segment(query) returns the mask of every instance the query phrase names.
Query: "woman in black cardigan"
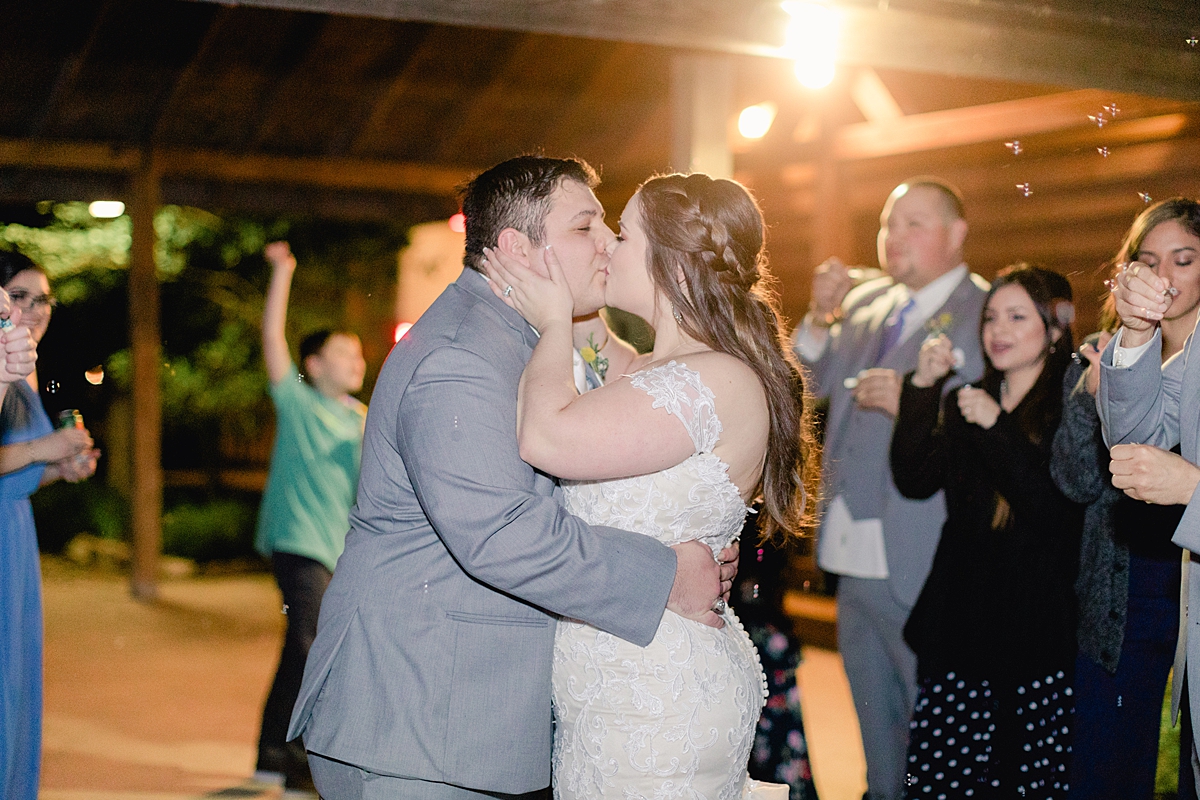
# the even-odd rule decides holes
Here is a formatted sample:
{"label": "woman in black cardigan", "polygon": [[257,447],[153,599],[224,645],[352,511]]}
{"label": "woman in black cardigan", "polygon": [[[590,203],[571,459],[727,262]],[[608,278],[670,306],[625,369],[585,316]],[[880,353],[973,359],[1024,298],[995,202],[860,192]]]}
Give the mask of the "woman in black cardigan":
{"label": "woman in black cardigan", "polygon": [[1070,287],[1065,278],[1046,270],[1021,265],[1000,274],[988,296],[979,330],[987,362],[983,380],[942,397],[942,387],[954,365],[952,343],[943,336],[931,337],[922,348],[918,369],[905,379],[891,450],[892,473],[899,491],[909,498],[926,498],[944,489],[948,515],[930,573],[905,628],[906,639],[917,655],[919,692],[910,735],[908,797],[992,797],[1065,798],[1070,745],[1072,667],[1076,653],[1074,589],[1083,509],[1065,498],[1052,481],[1048,467],[1052,440],[1060,419],[1062,378],[1072,354]]}

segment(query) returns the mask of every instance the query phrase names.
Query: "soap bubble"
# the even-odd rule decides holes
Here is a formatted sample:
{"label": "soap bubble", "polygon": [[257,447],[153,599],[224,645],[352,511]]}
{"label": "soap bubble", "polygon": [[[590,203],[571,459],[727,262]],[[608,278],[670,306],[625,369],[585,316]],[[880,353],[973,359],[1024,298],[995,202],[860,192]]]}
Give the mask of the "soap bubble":
{"label": "soap bubble", "polygon": [[51,380],[46,384],[45,389],[46,393],[51,394],[56,394],[61,387],[61,383],[56,380]]}
{"label": "soap bubble", "polygon": [[1005,147],[1009,149],[1014,156],[1019,155],[1023,152],[1023,148],[1018,140],[1013,140],[1013,141],[1005,143]]}
{"label": "soap bubble", "polygon": [[1120,112],[1119,107],[1114,103],[1103,106],[1103,110],[1108,113],[1109,117],[1113,117],[1117,116]]}
{"label": "soap bubble", "polygon": [[1024,182],[1026,183],[1016,184],[1016,188],[1021,192],[1024,197],[1028,197],[1032,195],[1032,191],[1028,182]]}
{"label": "soap bubble", "polygon": [[1103,157],[1107,158],[1109,154],[1109,148],[1105,147],[1097,147],[1097,152]]}
{"label": "soap bubble", "polygon": [[1095,123],[1098,127],[1103,128],[1106,123],[1110,120],[1102,113],[1094,115],[1088,115],[1088,119]]}
{"label": "soap bubble", "polygon": [[1196,36],[1192,36],[1185,40],[1188,45],[1195,48],[1198,43],[1200,43],[1200,38],[1199,40]]}
{"label": "soap bubble", "polygon": [[1152,202],[1152,197],[1148,193],[1142,192],[1138,192],[1138,195],[1144,203],[1148,204]]}

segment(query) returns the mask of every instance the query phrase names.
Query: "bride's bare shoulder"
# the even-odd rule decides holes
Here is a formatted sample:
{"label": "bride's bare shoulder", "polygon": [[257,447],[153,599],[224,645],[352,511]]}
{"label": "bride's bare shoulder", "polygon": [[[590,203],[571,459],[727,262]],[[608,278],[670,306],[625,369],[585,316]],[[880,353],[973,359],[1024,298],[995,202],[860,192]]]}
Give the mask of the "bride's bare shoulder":
{"label": "bride's bare shoulder", "polygon": [[703,383],[716,393],[731,387],[761,391],[760,381],[752,368],[739,358],[728,354],[714,351],[705,351],[677,359],[678,362],[698,373]]}

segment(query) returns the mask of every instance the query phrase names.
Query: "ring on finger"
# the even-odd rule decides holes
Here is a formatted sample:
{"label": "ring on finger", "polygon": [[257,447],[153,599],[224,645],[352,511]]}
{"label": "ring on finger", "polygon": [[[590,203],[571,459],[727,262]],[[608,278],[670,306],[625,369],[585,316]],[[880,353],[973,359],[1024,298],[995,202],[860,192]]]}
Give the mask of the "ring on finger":
{"label": "ring on finger", "polygon": [[506,286],[503,292],[503,296],[506,297],[510,296],[513,291],[513,286],[510,284]]}

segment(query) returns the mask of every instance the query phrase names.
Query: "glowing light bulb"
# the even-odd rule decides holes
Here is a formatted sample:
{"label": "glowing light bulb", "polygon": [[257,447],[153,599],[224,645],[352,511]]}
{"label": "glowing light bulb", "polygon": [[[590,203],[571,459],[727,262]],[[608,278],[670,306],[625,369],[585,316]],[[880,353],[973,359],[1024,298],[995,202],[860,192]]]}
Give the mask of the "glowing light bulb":
{"label": "glowing light bulb", "polygon": [[88,209],[90,215],[95,218],[102,219],[110,219],[119,217],[125,212],[125,206],[123,202],[118,201],[98,200],[89,204]]}
{"label": "glowing light bulb", "polygon": [[394,342],[399,342],[407,333],[412,327],[414,323],[406,322],[398,323],[394,331]]}
{"label": "glowing light bulb", "polygon": [[777,113],[777,106],[773,103],[766,102],[755,105],[749,106],[742,110],[738,119],[738,130],[743,137],[749,139],[762,139],[769,130]]}
{"label": "glowing light bulb", "polygon": [[785,49],[795,61],[795,73],[799,81],[808,88],[819,89],[829,85],[835,76],[835,66],[840,36],[841,17],[834,9],[818,3],[791,0],[783,3],[783,8],[792,17],[788,26]]}
{"label": "glowing light bulb", "polygon": [[453,232],[460,233],[465,233],[465,216],[461,211],[451,216],[448,221],[448,226]]}

